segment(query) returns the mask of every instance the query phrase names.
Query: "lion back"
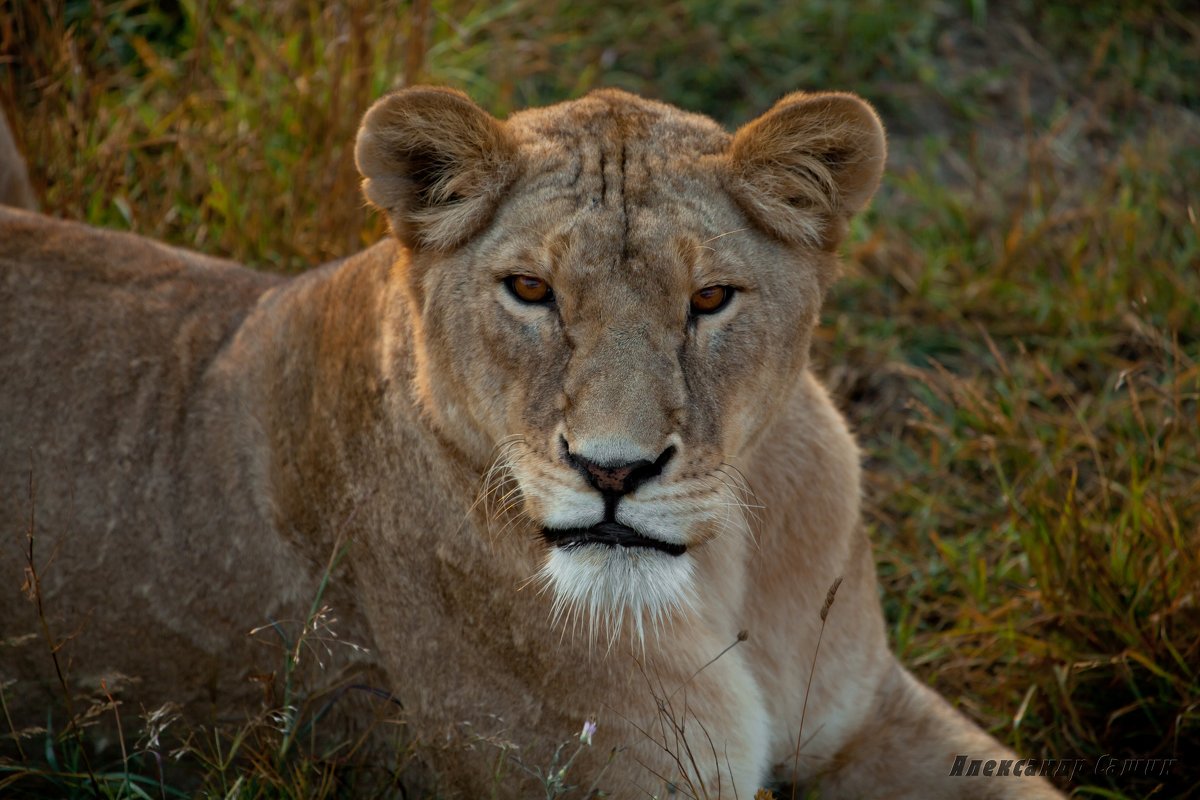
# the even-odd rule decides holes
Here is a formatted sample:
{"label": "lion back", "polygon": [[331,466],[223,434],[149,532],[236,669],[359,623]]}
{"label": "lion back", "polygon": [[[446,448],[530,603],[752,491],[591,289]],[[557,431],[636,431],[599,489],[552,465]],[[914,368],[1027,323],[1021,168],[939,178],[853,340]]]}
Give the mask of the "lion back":
{"label": "lion back", "polygon": [[[194,600],[185,581],[168,597],[152,596],[150,575],[176,561],[180,575],[206,567],[199,554],[212,545],[167,539],[182,520],[172,519],[180,486],[170,478],[186,468],[189,433],[204,401],[205,374],[260,296],[281,279],[121,233],[104,232],[26,212],[0,207],[0,616],[6,636],[19,637],[39,629],[33,606],[22,591],[33,533],[33,556],[52,629],[61,637],[74,632],[72,656],[87,664],[88,654],[100,654],[96,664],[117,672],[126,670],[120,649],[88,633],[104,625],[98,614],[123,620],[130,638],[153,635],[166,647],[189,636],[179,621]],[[22,651],[0,653],[0,680],[22,674],[44,674],[50,663],[43,643],[35,641]],[[162,654],[166,663],[177,657],[182,670],[195,658],[182,649]],[[35,704],[39,698],[18,686],[16,694]],[[222,503],[212,503],[207,513],[219,515]],[[125,586],[111,585],[115,574]]]}

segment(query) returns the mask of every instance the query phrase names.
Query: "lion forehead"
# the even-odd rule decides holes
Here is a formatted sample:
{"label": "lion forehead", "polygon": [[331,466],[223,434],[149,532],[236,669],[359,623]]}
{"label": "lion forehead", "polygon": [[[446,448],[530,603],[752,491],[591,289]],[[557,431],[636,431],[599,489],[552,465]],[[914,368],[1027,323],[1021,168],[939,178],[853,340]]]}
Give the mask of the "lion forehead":
{"label": "lion forehead", "polygon": [[518,112],[509,118],[508,127],[523,145],[538,143],[571,146],[585,140],[613,144],[641,142],[649,149],[668,155],[691,157],[716,154],[725,150],[730,142],[730,135],[712,119],[614,89],[594,91],[581,99]]}
{"label": "lion forehead", "polygon": [[524,191],[554,190],[573,199],[579,207],[598,209],[618,203],[626,206],[674,200],[696,192],[699,184],[710,183],[719,171],[717,155],[729,148],[730,136],[711,119],[615,90],[602,90],[575,101],[517,113],[506,122],[524,162]]}

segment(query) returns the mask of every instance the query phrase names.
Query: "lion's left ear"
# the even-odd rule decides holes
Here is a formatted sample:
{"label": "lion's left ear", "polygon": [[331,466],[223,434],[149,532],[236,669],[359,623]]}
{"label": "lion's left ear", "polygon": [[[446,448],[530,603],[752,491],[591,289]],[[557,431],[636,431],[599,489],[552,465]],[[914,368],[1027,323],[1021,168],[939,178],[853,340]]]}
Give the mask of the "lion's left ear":
{"label": "lion's left ear", "polygon": [[354,158],[364,179],[363,192],[370,201],[388,214],[394,233],[412,249],[448,250],[462,243],[490,221],[500,199],[517,174],[517,149],[502,123],[473,103],[464,93],[445,88],[415,87],[397,91],[377,101],[366,113],[357,138]]}
{"label": "lion's left ear", "polygon": [[787,242],[834,249],[844,235],[849,218],[866,206],[880,183],[886,159],[885,133],[877,114],[868,103],[855,95],[842,93],[794,94],[784,97],[772,109],[735,132],[728,154],[733,193],[747,214],[767,232]]}

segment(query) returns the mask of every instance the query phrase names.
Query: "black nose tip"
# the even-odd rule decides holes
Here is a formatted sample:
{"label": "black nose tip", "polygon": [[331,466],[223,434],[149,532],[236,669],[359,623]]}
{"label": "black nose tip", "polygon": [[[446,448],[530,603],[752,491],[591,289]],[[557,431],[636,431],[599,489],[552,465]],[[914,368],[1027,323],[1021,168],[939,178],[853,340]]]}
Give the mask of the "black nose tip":
{"label": "black nose tip", "polygon": [[564,439],[563,446],[566,460],[581,473],[591,486],[604,495],[618,496],[630,493],[642,484],[661,473],[676,451],[674,446],[667,447],[655,461],[642,460],[617,464],[600,464],[570,452]]}

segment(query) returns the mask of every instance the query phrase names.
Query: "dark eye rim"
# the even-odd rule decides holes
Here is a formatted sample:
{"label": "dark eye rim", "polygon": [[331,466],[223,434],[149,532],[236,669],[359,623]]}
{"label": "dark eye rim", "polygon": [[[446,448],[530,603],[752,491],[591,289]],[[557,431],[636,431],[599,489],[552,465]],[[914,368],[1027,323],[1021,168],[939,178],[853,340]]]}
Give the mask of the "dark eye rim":
{"label": "dark eye rim", "polygon": [[[555,293],[553,288],[548,281],[533,275],[525,274],[513,274],[503,277],[502,282],[509,293],[514,299],[523,304],[533,306],[543,306],[552,304],[555,300]],[[546,285],[547,293],[542,299],[536,300],[530,300],[523,297],[518,293],[515,284],[517,280],[522,278],[532,278],[540,281]]]}
{"label": "dark eye rim", "polygon": [[737,287],[730,285],[713,285],[704,287],[693,294],[693,296],[700,291],[717,288],[724,290],[725,294],[722,300],[718,305],[711,309],[697,309],[694,304],[689,300],[689,312],[692,317],[707,316],[719,313],[727,307],[739,290]]}

